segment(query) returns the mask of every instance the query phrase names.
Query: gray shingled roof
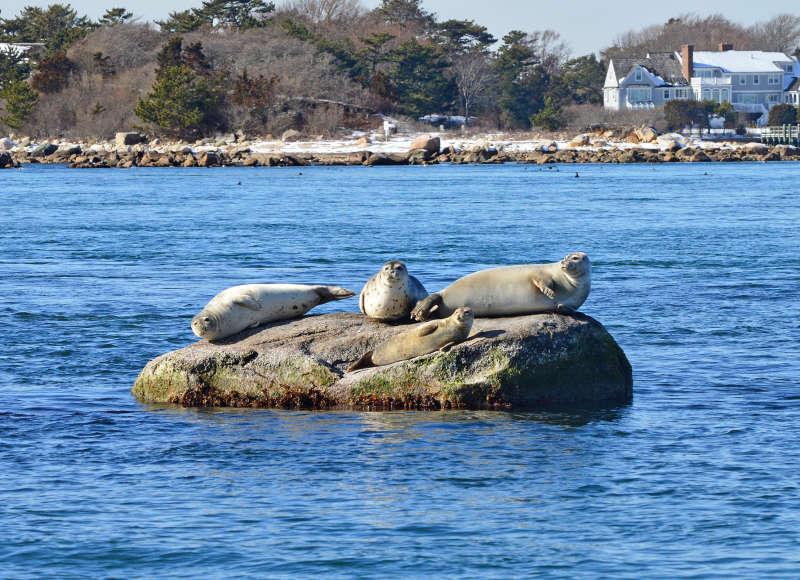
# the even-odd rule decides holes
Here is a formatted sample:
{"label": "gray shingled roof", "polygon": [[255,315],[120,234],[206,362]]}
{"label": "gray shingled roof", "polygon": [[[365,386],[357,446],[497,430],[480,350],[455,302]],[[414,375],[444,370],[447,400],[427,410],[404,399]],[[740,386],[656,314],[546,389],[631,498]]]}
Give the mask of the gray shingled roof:
{"label": "gray shingled roof", "polygon": [[650,53],[647,57],[637,58],[627,58],[613,59],[612,62],[617,80],[620,81],[625,77],[637,66],[642,66],[651,73],[660,77],[666,82],[675,85],[684,85],[688,84],[683,75],[680,61],[674,53],[670,52],[665,52],[661,53]]}

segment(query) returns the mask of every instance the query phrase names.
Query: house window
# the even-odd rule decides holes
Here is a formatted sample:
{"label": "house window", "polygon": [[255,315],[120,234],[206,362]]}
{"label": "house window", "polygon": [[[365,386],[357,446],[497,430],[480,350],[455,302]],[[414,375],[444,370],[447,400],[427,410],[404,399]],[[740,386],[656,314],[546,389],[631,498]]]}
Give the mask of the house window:
{"label": "house window", "polygon": [[642,79],[642,72],[639,68],[635,73],[635,80],[637,81],[641,81]]}
{"label": "house window", "polygon": [[669,100],[670,98],[670,90],[668,89],[664,89],[663,92],[663,99],[665,100]]}
{"label": "house window", "polygon": [[732,95],[732,102],[735,103],[739,103],[741,100],[741,95],[737,93]]}
{"label": "house window", "polygon": [[711,100],[711,90],[709,89],[704,89],[702,92],[703,101],[704,100]]}
{"label": "house window", "polygon": [[650,88],[628,88],[628,100],[631,102],[642,102],[650,100]]}
{"label": "house window", "polygon": [[675,89],[675,98],[678,99],[684,99],[688,98],[688,89],[684,88],[677,88],[679,89]]}
{"label": "house window", "polygon": [[779,95],[777,94],[770,94],[768,97],[769,104],[770,103],[778,103],[779,101]]}
{"label": "house window", "polygon": [[746,83],[746,76],[744,75],[739,75],[739,84],[741,85],[745,85]]}
{"label": "house window", "polygon": [[768,79],[768,84],[773,85],[777,85],[779,82],[779,77],[774,75],[770,75]]}
{"label": "house window", "polygon": [[725,102],[729,100],[728,89],[722,89],[721,92],[721,102]]}
{"label": "house window", "polygon": [[754,85],[758,85],[760,81],[759,80],[759,76],[757,75],[753,75],[753,83]]}

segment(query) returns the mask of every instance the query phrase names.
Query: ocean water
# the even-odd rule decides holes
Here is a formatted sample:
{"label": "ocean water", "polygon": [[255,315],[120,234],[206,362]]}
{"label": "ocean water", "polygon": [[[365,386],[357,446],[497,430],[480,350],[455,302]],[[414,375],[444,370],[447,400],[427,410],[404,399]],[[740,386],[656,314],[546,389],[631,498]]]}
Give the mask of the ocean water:
{"label": "ocean water", "polygon": [[[798,163],[713,164],[432,167],[71,170],[55,165],[0,172],[0,325],[3,329],[0,393],[0,578],[92,578],[431,577],[435,578],[584,577],[796,578],[800,572],[800,257]],[[564,412],[328,412],[185,408],[137,404],[129,391],[147,360],[193,341],[188,321],[217,291],[242,282],[284,282],[341,284],[356,291],[388,259],[402,259],[431,292],[474,270],[497,265],[557,260],[575,250],[587,252],[594,262],[593,290],[582,310],[604,324],[627,353],[634,371],[634,401],[618,408]],[[354,299],[320,307],[315,312],[358,309]]]}

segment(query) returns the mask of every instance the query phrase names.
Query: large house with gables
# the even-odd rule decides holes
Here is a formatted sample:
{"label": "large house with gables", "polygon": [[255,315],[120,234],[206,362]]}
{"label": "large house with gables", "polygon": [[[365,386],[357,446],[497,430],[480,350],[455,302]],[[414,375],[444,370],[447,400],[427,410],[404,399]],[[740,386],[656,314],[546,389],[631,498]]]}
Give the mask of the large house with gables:
{"label": "large house with gables", "polygon": [[660,107],[670,100],[683,99],[706,100],[731,103],[736,111],[744,114],[762,125],[766,123],[769,108],[780,103],[800,104],[800,63],[797,58],[776,52],[750,51],[735,51],[731,45],[721,44],[718,51],[694,51],[693,45],[684,45],[679,52],[651,53],[642,58],[611,59],[604,84],[604,105],[606,109],[621,110]]}

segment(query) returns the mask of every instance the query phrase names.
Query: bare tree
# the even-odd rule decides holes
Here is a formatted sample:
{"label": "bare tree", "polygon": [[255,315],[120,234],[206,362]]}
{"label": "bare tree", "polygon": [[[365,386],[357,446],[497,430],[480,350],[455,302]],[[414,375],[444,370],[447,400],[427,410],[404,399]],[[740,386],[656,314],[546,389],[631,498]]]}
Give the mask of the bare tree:
{"label": "bare tree", "polygon": [[765,22],[754,25],[751,30],[753,35],[757,40],[762,50],[786,53],[791,51],[799,45],[800,41],[800,17],[785,13],[780,14]]}
{"label": "bare tree", "polygon": [[309,20],[316,23],[323,23],[338,22],[344,20],[351,20],[361,16],[365,11],[358,0],[289,0],[283,8],[294,11],[305,16]]}
{"label": "bare tree", "polygon": [[452,68],[458,91],[464,107],[465,123],[469,122],[470,111],[473,105],[486,91],[491,83],[492,75],[491,68],[486,55],[480,51],[472,51],[454,58]]}

